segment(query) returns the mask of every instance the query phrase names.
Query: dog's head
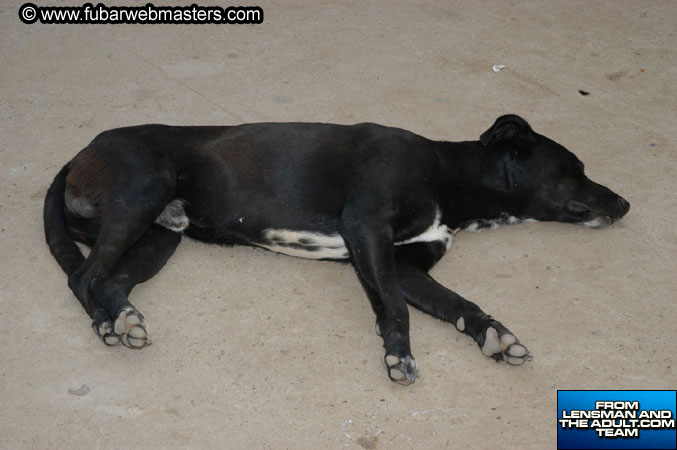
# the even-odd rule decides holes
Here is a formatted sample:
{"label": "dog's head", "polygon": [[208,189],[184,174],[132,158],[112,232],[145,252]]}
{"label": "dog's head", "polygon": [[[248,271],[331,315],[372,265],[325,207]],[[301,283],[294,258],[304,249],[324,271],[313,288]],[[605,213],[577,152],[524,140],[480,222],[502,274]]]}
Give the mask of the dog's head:
{"label": "dog's head", "polygon": [[505,188],[516,201],[518,217],[522,219],[531,218],[542,221],[554,221],[580,224],[592,228],[602,228],[611,224],[625,215],[631,205],[623,198],[606,187],[596,183],[586,177],[583,164],[576,156],[561,145],[533,131],[525,120],[515,115],[506,115],[498,118],[492,127],[481,135],[480,142],[488,151],[497,152],[501,172],[504,176]]}

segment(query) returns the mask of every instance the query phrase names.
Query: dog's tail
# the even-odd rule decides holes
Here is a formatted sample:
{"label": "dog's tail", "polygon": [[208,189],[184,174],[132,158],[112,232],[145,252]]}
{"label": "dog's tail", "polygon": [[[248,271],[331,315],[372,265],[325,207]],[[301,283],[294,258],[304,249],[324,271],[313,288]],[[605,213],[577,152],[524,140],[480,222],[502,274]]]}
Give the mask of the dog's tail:
{"label": "dog's tail", "polygon": [[64,166],[55,178],[47,192],[45,199],[43,214],[46,240],[51,252],[59,264],[69,277],[86,261],[83,256],[72,237],[68,229],[65,216],[65,201],[64,196],[66,185],[66,178],[69,171],[68,166]]}

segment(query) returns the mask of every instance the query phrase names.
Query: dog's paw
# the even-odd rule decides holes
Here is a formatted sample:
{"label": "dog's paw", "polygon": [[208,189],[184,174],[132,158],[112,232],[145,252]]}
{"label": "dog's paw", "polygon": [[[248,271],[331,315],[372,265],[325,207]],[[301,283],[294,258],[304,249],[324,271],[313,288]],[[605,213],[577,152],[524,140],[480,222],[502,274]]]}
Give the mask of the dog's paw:
{"label": "dog's paw", "polygon": [[119,338],[123,345],[129,348],[136,349],[140,349],[151,344],[150,336],[147,325],[141,313],[131,306],[127,306],[120,311],[113,327],[113,331]]}
{"label": "dog's paw", "polygon": [[401,357],[394,355],[386,355],[385,358],[389,378],[396,383],[406,386],[414,382],[418,376],[417,364],[415,360],[412,356],[407,356]]}
{"label": "dog's paw", "polygon": [[511,365],[521,365],[526,361],[532,359],[532,355],[528,351],[526,347],[520,343],[516,337],[498,322],[492,321],[494,325],[487,328],[484,335],[483,341],[480,345],[483,354],[496,360],[497,362],[504,361]]}
{"label": "dog's paw", "polygon": [[120,336],[114,332],[112,323],[108,320],[102,323],[98,323],[95,321],[92,325],[93,328],[98,337],[108,346],[115,346],[120,344],[121,342]]}

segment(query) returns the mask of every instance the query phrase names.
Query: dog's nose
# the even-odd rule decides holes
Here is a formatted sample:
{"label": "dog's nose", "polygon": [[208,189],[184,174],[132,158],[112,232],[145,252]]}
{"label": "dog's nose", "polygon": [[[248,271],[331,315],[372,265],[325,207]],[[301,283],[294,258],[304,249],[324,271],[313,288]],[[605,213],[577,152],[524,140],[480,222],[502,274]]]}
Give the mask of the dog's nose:
{"label": "dog's nose", "polygon": [[630,208],[630,203],[623,198],[619,196],[618,198],[618,202],[623,214],[627,213],[627,212]]}

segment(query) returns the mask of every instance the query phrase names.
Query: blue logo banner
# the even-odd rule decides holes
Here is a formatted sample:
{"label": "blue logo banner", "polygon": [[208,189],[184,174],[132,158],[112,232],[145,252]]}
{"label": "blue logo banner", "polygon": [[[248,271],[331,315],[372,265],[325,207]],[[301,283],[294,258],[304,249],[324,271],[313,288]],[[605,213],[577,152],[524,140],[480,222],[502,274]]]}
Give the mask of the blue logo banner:
{"label": "blue logo banner", "polygon": [[557,431],[558,449],[644,449],[648,450],[659,449],[677,449],[677,391],[558,391],[558,410]]}

